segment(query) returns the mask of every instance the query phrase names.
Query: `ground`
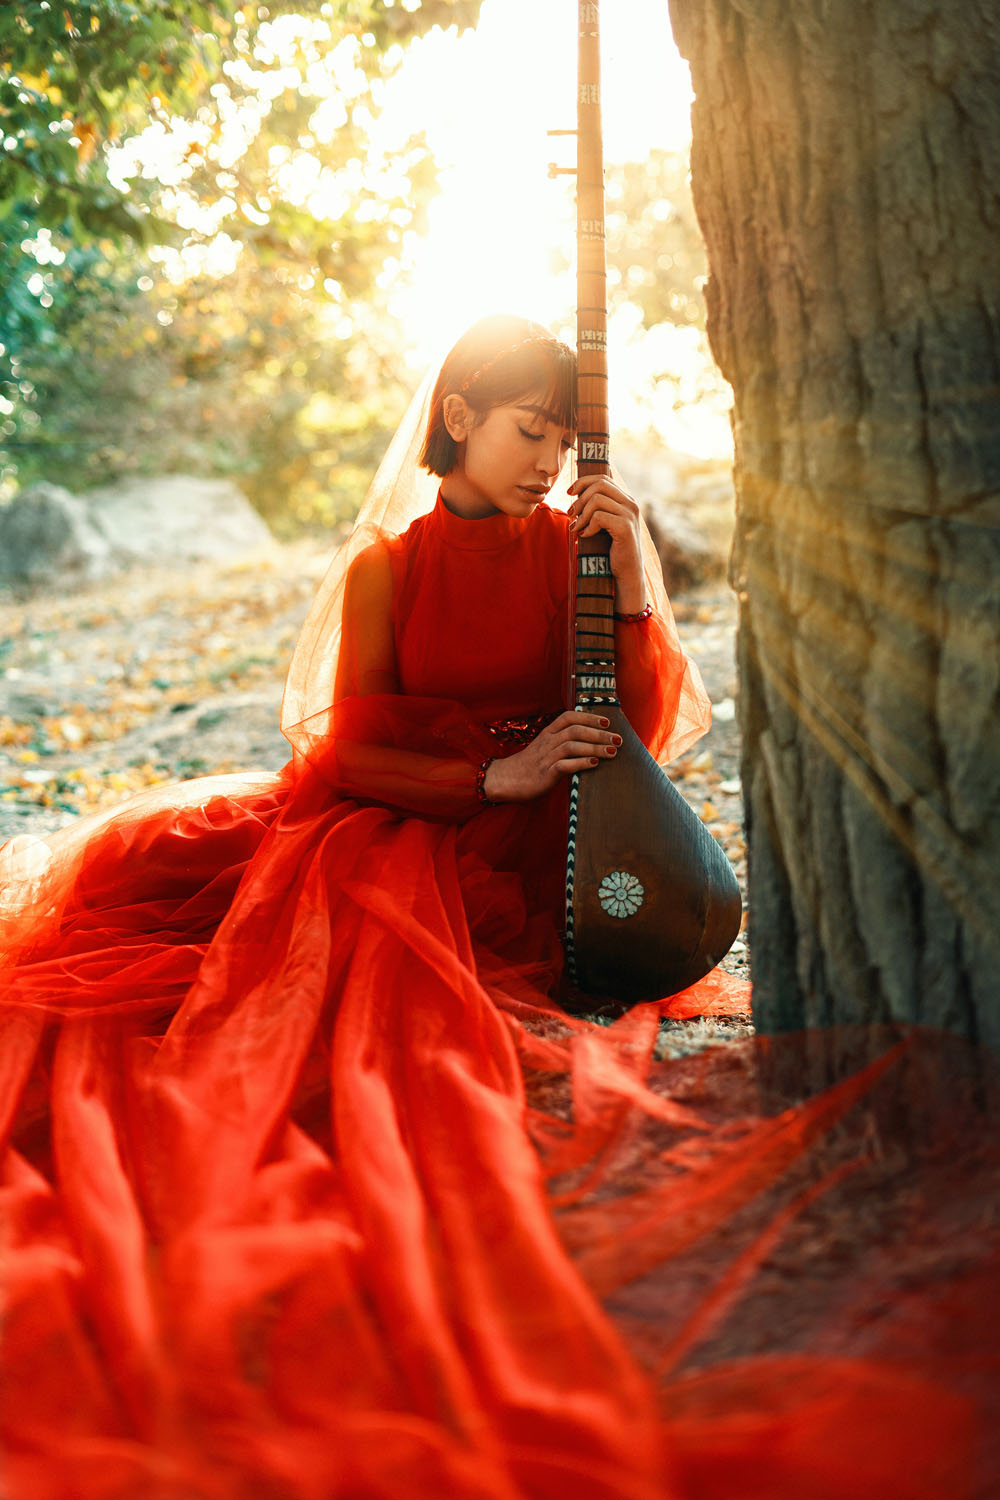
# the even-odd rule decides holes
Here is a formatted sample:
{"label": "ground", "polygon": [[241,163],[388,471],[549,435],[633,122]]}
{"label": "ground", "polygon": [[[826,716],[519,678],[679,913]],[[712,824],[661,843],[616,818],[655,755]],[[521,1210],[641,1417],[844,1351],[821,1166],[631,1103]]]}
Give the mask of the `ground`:
{"label": "ground", "polygon": [[[0,839],[23,833],[39,834],[149,787],[220,771],[278,769],[288,759],[288,747],[277,726],[283,678],[295,639],[330,554],[313,541],[300,541],[229,567],[141,570],[91,589],[0,604]],[[716,580],[674,600],[683,644],[700,667],[715,708],[709,735],[670,768],[676,784],[726,848],[745,891],[734,656],[735,599],[724,583]],[[742,935],[725,965],[735,973],[747,974],[746,941]],[[677,1035],[663,1046],[684,1046],[692,1025],[675,1023]],[[714,1023],[725,1034],[734,1024]]]}

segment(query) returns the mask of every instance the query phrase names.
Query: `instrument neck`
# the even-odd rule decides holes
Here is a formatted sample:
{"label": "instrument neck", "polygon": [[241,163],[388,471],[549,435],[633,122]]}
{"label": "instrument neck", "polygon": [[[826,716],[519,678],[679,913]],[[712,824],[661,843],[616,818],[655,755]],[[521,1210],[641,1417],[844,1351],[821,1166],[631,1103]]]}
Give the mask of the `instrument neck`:
{"label": "instrument neck", "polygon": [[578,471],[581,476],[610,473],[609,450],[607,339],[607,288],[605,242],[605,207],[601,99],[599,7],[595,0],[580,0],[579,15],[577,135],[577,305],[578,394]]}
{"label": "instrument neck", "polygon": [[[597,0],[579,0],[577,138],[577,334],[578,476],[610,475],[608,394],[604,171],[602,130],[599,7]],[[576,600],[572,662],[572,701],[582,708],[616,704],[614,641],[614,583],[609,564],[610,537],[604,532],[577,543]]]}

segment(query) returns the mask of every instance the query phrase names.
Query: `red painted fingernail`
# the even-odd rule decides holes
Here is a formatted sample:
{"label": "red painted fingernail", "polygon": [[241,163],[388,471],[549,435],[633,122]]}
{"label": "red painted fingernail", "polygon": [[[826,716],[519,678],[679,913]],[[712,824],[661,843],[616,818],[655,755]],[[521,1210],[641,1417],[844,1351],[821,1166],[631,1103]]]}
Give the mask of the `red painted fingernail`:
{"label": "red painted fingernail", "polygon": [[593,766],[597,766],[599,762],[597,757],[590,757],[589,763]]}
{"label": "red painted fingernail", "polygon": [[617,753],[617,748],[614,746],[609,746],[605,754],[609,757],[614,757]]}
{"label": "red painted fingernail", "polygon": [[602,717],[598,720],[601,727],[610,727],[610,720],[606,718]]}
{"label": "red painted fingernail", "polygon": [[623,741],[621,736],[617,735],[617,734],[613,736],[613,743],[616,745],[621,745]]}

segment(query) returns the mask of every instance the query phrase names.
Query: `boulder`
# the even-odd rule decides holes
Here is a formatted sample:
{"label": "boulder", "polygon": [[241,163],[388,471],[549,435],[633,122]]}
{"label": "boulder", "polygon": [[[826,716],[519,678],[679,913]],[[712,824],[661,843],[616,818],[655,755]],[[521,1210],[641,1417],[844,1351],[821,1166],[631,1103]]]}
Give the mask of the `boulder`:
{"label": "boulder", "polygon": [[225,563],[274,546],[271,530],[232,481],[181,475],[130,478],[75,496],[62,487],[42,482],[28,487],[0,510],[0,587],[22,593],[82,586],[135,566],[208,562]]}
{"label": "boulder", "polygon": [[91,490],[81,496],[93,524],[106,539],[117,562],[122,565],[210,561],[223,563],[274,544],[267,524],[234,483],[228,480],[182,475],[135,477]]}
{"label": "boulder", "polygon": [[725,565],[725,553],[691,516],[674,504],[663,502],[647,502],[641,507],[661,562],[666,589],[670,596],[722,575]]}
{"label": "boulder", "polygon": [[614,440],[614,468],[627,489],[639,501],[659,555],[668,593],[676,593],[720,577],[724,572],[731,542],[733,518],[733,486],[730,465],[721,463],[704,465],[684,454],[674,452],[655,442],[626,437]]}
{"label": "boulder", "polygon": [[61,486],[41,482],[28,487],[0,510],[0,587],[28,591],[42,587],[54,590],[98,581],[115,569],[111,546],[102,532],[93,523],[86,503]]}

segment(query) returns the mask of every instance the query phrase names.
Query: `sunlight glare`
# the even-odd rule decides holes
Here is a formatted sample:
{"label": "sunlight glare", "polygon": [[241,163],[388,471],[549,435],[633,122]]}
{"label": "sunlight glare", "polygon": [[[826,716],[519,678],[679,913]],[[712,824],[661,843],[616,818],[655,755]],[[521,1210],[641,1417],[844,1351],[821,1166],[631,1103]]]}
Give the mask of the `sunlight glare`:
{"label": "sunlight glare", "polygon": [[[289,63],[296,37],[309,46],[326,22],[286,14],[261,27],[259,47],[276,66],[237,107],[219,98],[223,128],[213,156],[222,171],[237,163],[260,126],[269,101],[294,82],[315,102],[307,136],[269,149],[276,197],[332,223],[353,208],[359,221],[379,214],[379,201],[407,195],[407,184],[393,158],[413,136],[424,137],[436,161],[440,191],[429,207],[426,235],[408,229],[409,211],[395,209],[401,246],[378,276],[399,326],[401,355],[416,379],[478,316],[497,311],[517,312],[545,323],[568,342],[575,342],[575,199],[572,176],[549,176],[548,164],[575,165],[575,141],[546,132],[575,127],[577,0],[484,0],[475,31],[436,28],[401,52],[399,68],[379,91],[382,114],[370,123],[364,152],[335,171],[326,163],[324,149],[352,113],[359,126],[364,85],[357,38],[349,35],[307,65],[302,83]],[[644,330],[634,305],[626,302],[609,321],[612,422],[704,457],[731,455],[727,397],[696,330],[667,324]],[[603,108],[606,160],[612,164],[645,159],[652,150],[683,151],[690,140],[689,72],[672,39],[666,0],[615,0],[602,14]],[[240,246],[225,233],[225,218],[236,202],[224,194],[210,205],[185,192],[190,151],[208,143],[204,121],[173,118],[169,133],[159,121],[109,155],[110,174],[119,186],[139,171],[168,185],[165,206],[183,224],[209,242],[153,252],[174,285],[198,274],[228,275]],[[322,283],[332,303],[320,309],[338,338],[354,328],[341,301],[339,284],[328,278]],[[230,75],[254,74],[246,58],[225,64]],[[265,218],[271,201],[262,197],[254,224]],[[654,218],[669,216],[667,201],[654,207]]]}
{"label": "sunlight glare", "polygon": [[[393,308],[415,345],[413,361],[418,367],[441,342],[480,315],[501,309],[537,318],[572,338],[574,329],[575,212],[571,177],[549,178],[547,164],[574,165],[573,139],[546,136],[549,129],[572,129],[576,122],[576,0],[485,0],[475,33],[433,32],[414,45],[403,69],[387,88],[382,127],[397,134],[403,120],[419,120],[439,164],[442,192],[431,208],[429,232],[421,245],[413,286],[401,292]],[[640,160],[653,148],[684,149],[690,136],[688,70],[674,47],[665,5],[659,0],[620,0],[607,10],[602,37],[605,149],[608,161]]]}

